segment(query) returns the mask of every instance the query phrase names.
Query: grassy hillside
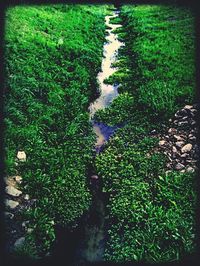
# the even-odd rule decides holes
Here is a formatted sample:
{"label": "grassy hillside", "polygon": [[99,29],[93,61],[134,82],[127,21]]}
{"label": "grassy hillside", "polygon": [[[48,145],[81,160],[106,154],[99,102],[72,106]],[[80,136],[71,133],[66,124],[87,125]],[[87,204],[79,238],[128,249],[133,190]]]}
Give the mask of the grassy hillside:
{"label": "grassy hillside", "polygon": [[96,166],[97,172],[103,179],[103,190],[110,195],[108,207],[108,239],[105,257],[106,260],[115,262],[136,261],[160,262],[177,260],[185,254],[189,254],[195,250],[195,217],[194,213],[196,204],[195,173],[181,173],[177,172],[165,173],[167,158],[161,153],[155,151],[158,139],[150,134],[152,128],[161,133],[163,122],[167,126],[168,120],[177,109],[194,101],[195,82],[194,45],[194,18],[190,9],[180,8],[172,6],[146,5],[126,5],[121,8],[120,20],[113,19],[113,23],[122,23],[122,28],[117,31],[121,40],[125,43],[125,47],[121,49],[119,59],[115,65],[119,67],[118,71],[106,81],[111,84],[117,81],[121,83],[120,94],[109,107],[96,113],[96,119],[112,126],[125,121],[125,126],[117,131],[114,137],[107,143],[103,152],[96,157]]}
{"label": "grassy hillside", "polygon": [[[23,178],[22,190],[30,195],[31,199],[37,199],[35,204],[25,215],[26,219],[30,221],[30,228],[34,231],[26,237],[30,242],[36,243],[38,250],[41,254],[47,251],[55,237],[54,224],[60,224],[72,228],[76,226],[77,219],[90,207],[91,197],[86,182],[88,166],[92,159],[95,136],[89,123],[88,107],[95,94],[97,86],[95,77],[100,69],[105,31],[104,19],[106,11],[106,6],[72,5],[50,5],[48,6],[19,6],[8,8],[6,14],[5,55],[6,82],[5,87],[5,139],[7,175],[14,175],[18,172]],[[16,153],[21,150],[26,152],[27,162],[19,162],[18,166],[15,165]]]}

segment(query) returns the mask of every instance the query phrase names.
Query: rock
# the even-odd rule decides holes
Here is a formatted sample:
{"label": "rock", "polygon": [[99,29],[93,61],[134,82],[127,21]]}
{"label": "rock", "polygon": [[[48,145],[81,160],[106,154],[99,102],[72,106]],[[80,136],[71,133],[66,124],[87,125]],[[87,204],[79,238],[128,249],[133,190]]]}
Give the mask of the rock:
{"label": "rock", "polygon": [[97,179],[100,178],[96,175],[92,175],[91,178],[93,179]]}
{"label": "rock", "polygon": [[177,153],[177,149],[174,145],[172,148],[172,152],[175,153]]}
{"label": "rock", "polygon": [[195,171],[194,168],[189,166],[186,170],[186,172],[194,172]]}
{"label": "rock", "polygon": [[192,135],[193,136],[189,137],[189,140],[193,142],[196,142],[196,137]]}
{"label": "rock", "polygon": [[191,123],[191,124],[193,127],[196,123],[196,121],[192,119],[190,123]]}
{"label": "rock", "polygon": [[189,153],[190,152],[192,148],[192,144],[188,143],[189,144],[184,145],[181,150],[181,153]]}
{"label": "rock", "polygon": [[5,188],[7,194],[12,196],[17,197],[21,195],[22,193],[22,192],[14,187],[9,185],[10,186],[6,186],[6,190]]}
{"label": "rock", "polygon": [[155,129],[151,131],[151,134],[156,134],[157,133]]}
{"label": "rock", "polygon": [[185,139],[183,137],[178,135],[175,135],[173,136],[176,141],[183,141]]}
{"label": "rock", "polygon": [[185,169],[183,169],[179,172],[184,173],[185,171]]}
{"label": "rock", "polygon": [[183,116],[187,115],[187,112],[184,108],[176,112],[177,115],[179,115]]}
{"label": "rock", "polygon": [[182,155],[181,153],[181,158],[185,158],[189,155],[187,153],[183,153]]}
{"label": "rock", "polygon": [[20,176],[15,176],[15,179],[17,183],[21,183],[22,181],[22,177]]}
{"label": "rock", "polygon": [[9,212],[5,212],[5,216],[10,219],[13,219],[14,218],[14,214]]}
{"label": "rock", "polygon": [[25,194],[24,198],[25,200],[29,200],[30,198],[31,197],[27,194]]}
{"label": "rock", "polygon": [[184,126],[188,125],[188,121],[181,121],[176,124],[179,126]]}
{"label": "rock", "polygon": [[33,232],[33,228],[27,228],[27,233],[29,233]]}
{"label": "rock", "polygon": [[177,163],[175,167],[176,170],[181,170],[185,168],[186,167],[182,164],[180,163]]}
{"label": "rock", "polygon": [[14,246],[16,248],[21,247],[25,242],[25,237],[21,237],[15,241]]}
{"label": "rock", "polygon": [[194,107],[191,105],[186,105],[185,104],[184,109],[189,109],[190,110]]}
{"label": "rock", "polygon": [[184,144],[184,142],[183,141],[179,141],[174,144],[179,148],[181,148]]}
{"label": "rock", "polygon": [[177,132],[178,131],[174,128],[169,128],[168,133],[172,134],[176,134]]}
{"label": "rock", "polygon": [[15,209],[19,204],[19,202],[11,200],[6,199],[5,201],[5,205],[11,209]]}
{"label": "rock", "polygon": [[166,142],[165,140],[160,140],[159,142],[159,146],[162,146],[167,143]]}
{"label": "rock", "polygon": [[26,221],[22,222],[22,227],[26,228],[29,223],[29,221]]}
{"label": "rock", "polygon": [[17,156],[18,160],[23,161],[23,162],[26,161],[26,153],[23,151],[18,151]]}

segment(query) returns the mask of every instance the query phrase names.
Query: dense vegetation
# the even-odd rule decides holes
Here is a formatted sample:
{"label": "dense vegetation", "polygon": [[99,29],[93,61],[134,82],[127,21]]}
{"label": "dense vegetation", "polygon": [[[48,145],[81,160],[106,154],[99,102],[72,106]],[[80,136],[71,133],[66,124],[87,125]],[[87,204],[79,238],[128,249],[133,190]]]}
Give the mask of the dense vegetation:
{"label": "dense vegetation", "polygon": [[158,132],[162,130],[162,123],[167,124],[169,119],[176,110],[185,104],[193,102],[195,74],[194,53],[194,18],[190,9],[172,6],[146,5],[126,5],[121,7],[120,19],[113,19],[113,23],[121,23],[123,27],[116,31],[126,46],[121,49],[118,60],[115,65],[120,69],[105,81],[112,84],[116,82],[121,83],[119,95],[108,108],[96,112],[95,116],[97,120],[112,125],[124,122],[125,126],[119,130],[105,146],[104,151],[96,157],[96,166],[97,172],[103,179],[103,191],[110,194],[108,206],[108,238],[105,259],[117,262],[145,260],[151,262],[172,261],[181,258],[183,254],[195,251],[195,229],[194,213],[196,204],[195,179],[195,174],[175,172],[165,173],[167,159],[155,149],[158,139],[150,134],[153,128]]}
{"label": "dense vegetation", "polygon": [[[147,5],[124,5],[121,9],[120,18],[113,19],[113,23],[121,23],[123,27],[116,30],[120,39],[126,44],[121,48],[117,63],[118,71],[106,80],[107,83],[120,83],[119,95],[109,107],[96,113],[94,118],[109,125],[124,124],[123,128],[118,129],[114,136],[106,143],[103,151],[94,158],[95,152],[94,148],[95,136],[89,121],[88,105],[95,98],[98,85],[95,78],[100,70],[105,34],[104,16],[109,11],[106,5],[50,5],[48,6],[17,6],[8,9],[6,13],[5,57],[6,82],[5,91],[5,129],[6,171],[8,176],[19,173],[23,178],[22,188],[24,193],[28,193],[31,199],[37,199],[29,210],[23,214],[23,218],[30,221],[29,227],[33,230],[27,236],[27,245],[20,252],[43,255],[48,251],[55,238],[55,226],[60,225],[72,230],[78,225],[79,219],[89,208],[91,201],[91,195],[87,183],[88,169],[91,164],[103,181],[103,192],[109,195],[107,210],[108,239],[106,245],[105,260],[117,262],[146,260],[151,262],[172,261],[178,259],[185,253],[192,253],[195,249],[195,231],[194,214],[196,201],[195,180],[195,173],[179,173],[174,171],[166,173],[167,158],[157,150],[158,139],[150,133],[154,128],[158,132],[162,130],[162,123],[166,124],[171,115],[180,107],[193,101],[194,93],[194,18],[191,9],[171,6]],[[19,150],[27,152],[27,162],[15,162],[16,155]]]}
{"label": "dense vegetation", "polygon": [[[171,6],[147,5],[128,5],[122,7],[121,20],[123,27],[117,30],[119,34],[120,39],[125,42],[126,46],[122,48],[120,59],[115,64],[120,69],[106,81],[109,83],[118,82],[122,84],[120,90],[121,98],[129,95],[123,96],[123,92],[129,93],[130,97],[134,95],[134,108],[130,102],[131,111],[136,110],[144,111],[149,117],[152,113],[155,118],[168,118],[185,103],[191,102],[194,96],[195,78],[195,60],[194,37],[194,16],[190,9]],[[111,111],[114,116],[113,109],[115,109],[117,118],[121,121],[126,113],[128,106],[123,113],[120,102],[117,98],[113,103],[114,106],[98,113],[96,117],[112,125],[113,118],[109,115]],[[114,19],[113,23],[119,23],[119,20]],[[122,115],[118,115],[120,109]]]}
{"label": "dense vegetation", "polygon": [[[77,220],[90,206],[91,198],[86,182],[88,167],[94,153],[95,135],[89,122],[88,106],[94,97],[97,86],[95,78],[100,69],[105,31],[104,18],[107,11],[106,6],[55,5],[47,6],[18,6],[7,9],[6,16],[5,57],[6,80],[5,89],[5,132],[6,166],[7,175],[14,175],[18,172],[23,178],[22,188],[24,193],[28,193],[31,199],[37,199],[29,211],[24,214],[26,219],[30,221],[30,229],[34,229],[27,237],[29,243],[35,243],[40,254],[47,251],[55,238],[54,225],[60,224],[72,228],[76,226]],[[27,162],[18,162],[18,166],[15,165],[16,153],[21,150],[26,152]]]}

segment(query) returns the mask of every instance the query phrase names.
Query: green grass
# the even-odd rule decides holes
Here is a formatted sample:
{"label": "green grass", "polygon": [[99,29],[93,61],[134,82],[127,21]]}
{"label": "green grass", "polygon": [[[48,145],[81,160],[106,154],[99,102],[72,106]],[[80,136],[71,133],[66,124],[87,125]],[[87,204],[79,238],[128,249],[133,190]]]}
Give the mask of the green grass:
{"label": "green grass", "polygon": [[[137,109],[147,110],[147,115],[154,114],[155,118],[160,119],[168,119],[171,115],[185,104],[190,103],[194,101],[195,85],[195,46],[194,23],[194,15],[190,9],[181,7],[154,5],[124,5],[121,9],[121,22],[123,27],[118,29],[119,39],[125,42],[125,47],[120,48],[119,59],[114,65],[119,66],[119,70],[107,79],[105,82],[111,84],[116,82],[121,83],[120,92],[128,92],[134,96]],[[106,109],[102,111],[104,118],[110,112]],[[110,108],[116,109],[117,98]],[[123,109],[119,106],[117,111],[123,113]]]}
{"label": "green grass", "polygon": [[113,22],[120,21],[123,27],[116,31],[120,40],[126,44],[120,49],[118,60],[114,65],[120,69],[104,82],[109,84],[120,83],[119,96],[113,100],[110,106],[102,110],[97,111],[95,115],[96,120],[113,126],[124,122],[124,127],[118,130],[115,134],[106,144],[102,153],[97,156],[95,162],[97,173],[103,180],[103,191],[109,195],[107,226],[108,226],[108,238],[104,259],[111,262],[142,261],[155,263],[169,262],[181,259],[185,255],[195,252],[196,248],[195,239],[195,215],[196,201],[195,174],[173,172],[165,174],[167,161],[165,155],[156,151],[159,139],[151,136],[151,130],[156,129],[160,134],[164,129],[163,124],[168,125],[168,119],[180,108],[185,104],[191,104],[194,100],[195,83],[194,28],[194,17],[190,9],[171,6],[149,5],[124,5],[121,9],[120,18]]}
{"label": "green grass", "polygon": [[[30,227],[34,230],[28,238],[36,243],[37,250],[41,255],[48,250],[55,237],[53,222],[71,228],[77,226],[77,220],[89,207],[91,203],[91,195],[86,184],[87,173],[94,154],[93,148],[95,140],[95,135],[89,122],[88,106],[94,97],[97,89],[97,83],[95,78],[100,69],[102,57],[102,49],[105,36],[105,30],[104,17],[109,11],[105,5],[50,5],[46,6],[16,6],[7,9],[6,16],[5,55],[6,82],[5,87],[5,140],[7,175],[15,175],[17,169],[23,178],[23,192],[30,194],[31,198],[37,199],[35,205],[25,214],[30,221]],[[14,166],[15,158],[18,150],[24,150],[27,155],[27,162]]]}

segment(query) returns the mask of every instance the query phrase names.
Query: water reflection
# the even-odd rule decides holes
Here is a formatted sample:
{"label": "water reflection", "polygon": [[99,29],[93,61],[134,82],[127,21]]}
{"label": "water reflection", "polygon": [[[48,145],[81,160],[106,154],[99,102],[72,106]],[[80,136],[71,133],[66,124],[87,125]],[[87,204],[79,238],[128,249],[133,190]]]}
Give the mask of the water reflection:
{"label": "water reflection", "polygon": [[119,48],[124,45],[124,44],[117,39],[117,35],[113,31],[122,26],[119,24],[110,24],[110,19],[118,16],[118,12],[115,12],[114,15],[106,16],[105,23],[110,28],[106,30],[108,34],[106,38],[106,42],[104,45],[104,49],[101,70],[98,75],[97,78],[99,85],[100,93],[100,97],[96,101],[91,104],[89,108],[90,112],[90,117],[92,121],[95,132],[97,136],[96,148],[99,150],[100,146],[103,145],[106,140],[108,140],[109,136],[113,134],[113,133],[116,128],[111,130],[113,128],[101,123],[96,123],[93,119],[94,114],[97,110],[102,109],[110,105],[113,99],[118,96],[118,85],[108,85],[102,82],[115,72],[118,69],[111,67],[116,60]]}

